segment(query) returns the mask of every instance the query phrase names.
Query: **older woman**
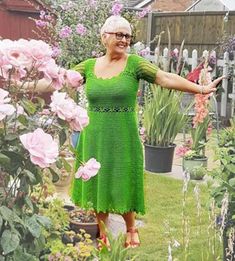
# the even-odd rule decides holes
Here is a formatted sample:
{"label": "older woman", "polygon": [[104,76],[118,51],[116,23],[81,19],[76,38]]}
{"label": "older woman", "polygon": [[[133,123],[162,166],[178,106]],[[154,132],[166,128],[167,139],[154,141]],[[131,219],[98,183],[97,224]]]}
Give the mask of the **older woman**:
{"label": "older woman", "polygon": [[[102,42],[106,49],[106,53],[103,57],[89,59],[77,65],[74,69],[80,72],[85,79],[86,83],[85,89],[88,100],[89,106],[88,110],[90,119],[90,124],[84,130],[81,135],[77,148],[79,154],[80,160],[85,161],[93,157],[97,159],[101,164],[101,168],[97,175],[88,181],[84,181],[75,179],[73,183],[72,194],[72,198],[75,203],[82,207],[88,207],[91,203],[96,212],[98,222],[100,229],[101,240],[107,244],[105,230],[101,223],[106,223],[109,213],[117,213],[123,216],[126,224],[127,233],[125,246],[130,247],[137,247],[140,243],[138,232],[135,226],[135,213],[145,214],[144,200],[143,177],[143,160],[142,147],[138,133],[137,119],[136,114],[136,103],[139,79],[143,79],[151,83],[156,83],[164,87],[192,93],[207,93],[214,92],[222,77],[207,86],[200,86],[190,82],[174,74],[163,72],[155,66],[141,57],[131,54],[127,54],[127,49],[130,44],[132,36],[131,26],[127,20],[118,16],[110,16],[101,29],[101,34]],[[79,160],[75,166],[79,168]]]}

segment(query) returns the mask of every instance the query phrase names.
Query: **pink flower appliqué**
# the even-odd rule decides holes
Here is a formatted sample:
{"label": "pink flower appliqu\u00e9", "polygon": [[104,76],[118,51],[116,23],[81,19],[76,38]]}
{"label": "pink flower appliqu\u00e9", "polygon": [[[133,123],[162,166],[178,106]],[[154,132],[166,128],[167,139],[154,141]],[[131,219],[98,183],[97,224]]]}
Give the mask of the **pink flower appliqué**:
{"label": "pink flower appliqu\u00e9", "polygon": [[53,139],[52,136],[44,132],[43,129],[39,128],[33,132],[21,135],[20,140],[25,148],[29,151],[31,160],[34,164],[39,166],[42,168],[49,167],[49,165],[55,162],[59,154],[58,145]]}
{"label": "pink flower appliqu\u00e9", "polygon": [[101,164],[100,163],[95,160],[97,159],[92,158],[88,160],[84,165],[80,166],[75,175],[76,178],[81,178],[85,181],[89,180],[90,178],[96,176],[101,166]]}

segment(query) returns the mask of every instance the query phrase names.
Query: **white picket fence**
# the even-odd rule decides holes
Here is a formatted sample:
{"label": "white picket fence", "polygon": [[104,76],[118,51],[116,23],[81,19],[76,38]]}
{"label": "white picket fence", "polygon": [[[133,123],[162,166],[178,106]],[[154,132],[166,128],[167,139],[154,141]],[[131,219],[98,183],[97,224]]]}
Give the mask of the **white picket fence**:
{"label": "white picket fence", "polygon": [[[221,97],[220,112],[220,116],[225,117],[227,117],[227,111],[228,99],[231,99],[231,116],[232,118],[235,114],[235,61],[233,60],[234,61],[229,60],[229,56],[228,52],[224,52],[224,58],[222,59],[216,59],[216,67],[218,66],[223,67],[223,75],[228,76],[229,68],[233,68],[233,74],[232,76],[233,80],[233,84],[232,93],[228,93],[228,80],[227,78],[223,79],[222,84],[222,86],[224,90]],[[155,63],[160,60],[164,70],[169,67],[168,60],[168,50],[166,47],[163,51],[163,54],[159,54],[157,47],[153,55],[148,55],[145,57]],[[187,64],[191,66],[191,70],[195,69],[198,65],[198,60],[200,57],[197,50],[193,50],[191,56],[189,54],[188,50],[184,49],[182,53],[184,60]],[[202,56],[203,57],[208,57],[209,53],[207,50],[204,50]],[[215,76],[216,69],[215,71],[214,69],[211,76]],[[216,57],[216,53],[217,52],[213,51],[213,56]]]}

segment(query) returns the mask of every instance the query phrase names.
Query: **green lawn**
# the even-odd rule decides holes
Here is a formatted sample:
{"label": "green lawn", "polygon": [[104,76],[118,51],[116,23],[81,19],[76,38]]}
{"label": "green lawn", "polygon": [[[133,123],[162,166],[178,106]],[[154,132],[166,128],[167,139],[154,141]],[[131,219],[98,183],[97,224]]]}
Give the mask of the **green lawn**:
{"label": "green lawn", "polygon": [[[207,185],[200,183],[200,193],[202,210],[201,211],[201,225],[198,217],[197,216],[197,204],[193,190],[195,186],[195,181],[190,181],[186,199],[186,209],[184,217],[188,218],[189,226],[188,238],[189,240],[189,245],[186,258],[185,254],[183,240],[183,228],[186,227],[182,225],[183,201],[183,181],[167,177],[167,175],[162,175],[146,173],[145,178],[146,202],[146,215],[137,217],[144,221],[145,225],[139,229],[141,241],[141,247],[131,250],[133,254],[137,254],[140,256],[136,260],[145,261],[168,261],[168,244],[171,239],[175,239],[182,245],[178,248],[172,247],[172,256],[174,261],[182,261],[186,260],[191,261],[197,261],[206,260],[211,261],[216,260],[221,260],[221,245],[220,245],[216,239],[216,243],[212,243],[212,242],[215,237],[213,234],[214,230],[209,228],[211,223],[213,223],[209,217],[209,203],[210,199],[209,192]],[[216,259],[212,254],[212,247],[215,246],[216,257],[220,255],[220,258]],[[210,240],[212,244],[209,245]]]}

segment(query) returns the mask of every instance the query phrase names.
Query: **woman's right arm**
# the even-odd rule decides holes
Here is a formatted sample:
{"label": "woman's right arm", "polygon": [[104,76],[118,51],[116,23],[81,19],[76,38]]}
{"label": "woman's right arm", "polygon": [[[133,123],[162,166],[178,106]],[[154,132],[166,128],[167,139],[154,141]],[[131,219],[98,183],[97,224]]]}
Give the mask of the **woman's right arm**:
{"label": "woman's right arm", "polygon": [[30,92],[36,92],[40,93],[51,92],[55,91],[51,84],[52,82],[48,80],[44,79],[41,79],[36,82],[33,81],[29,82],[25,82],[23,86],[23,89]]}

